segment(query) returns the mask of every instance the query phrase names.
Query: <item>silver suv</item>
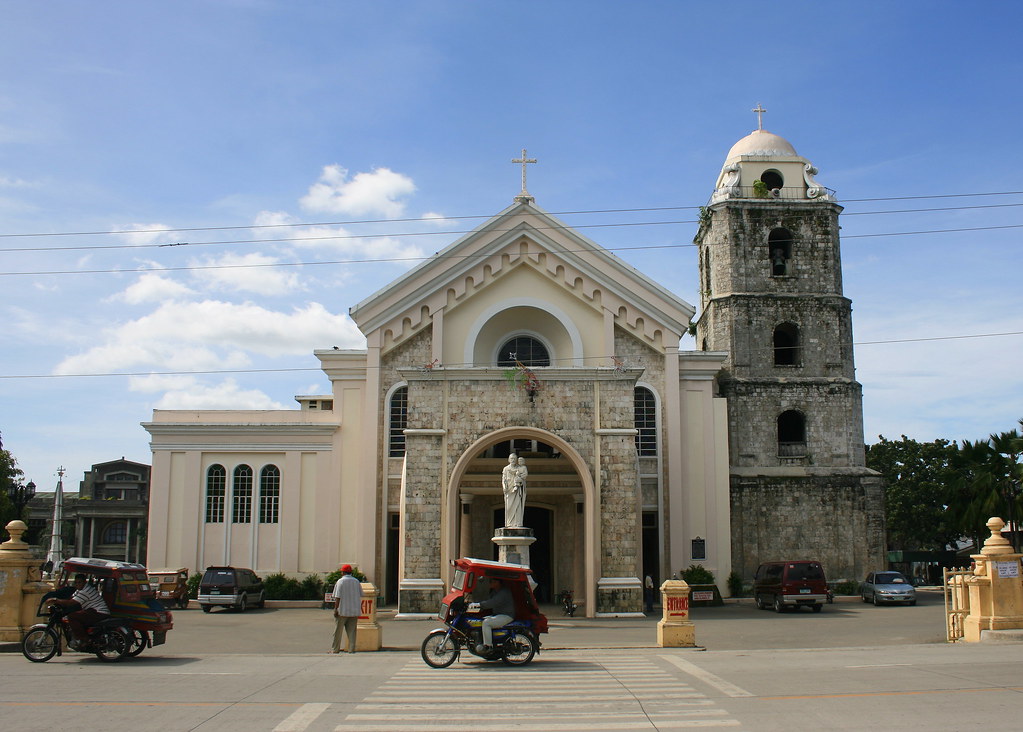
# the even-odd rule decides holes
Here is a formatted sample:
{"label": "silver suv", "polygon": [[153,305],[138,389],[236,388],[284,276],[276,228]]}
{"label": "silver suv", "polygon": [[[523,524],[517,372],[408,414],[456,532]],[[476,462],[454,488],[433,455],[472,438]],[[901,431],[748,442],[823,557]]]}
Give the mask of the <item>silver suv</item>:
{"label": "silver suv", "polygon": [[233,607],[243,612],[248,606],[265,607],[265,592],[263,582],[252,570],[227,566],[212,566],[207,568],[200,582],[198,601],[203,611],[208,613],[217,605]]}

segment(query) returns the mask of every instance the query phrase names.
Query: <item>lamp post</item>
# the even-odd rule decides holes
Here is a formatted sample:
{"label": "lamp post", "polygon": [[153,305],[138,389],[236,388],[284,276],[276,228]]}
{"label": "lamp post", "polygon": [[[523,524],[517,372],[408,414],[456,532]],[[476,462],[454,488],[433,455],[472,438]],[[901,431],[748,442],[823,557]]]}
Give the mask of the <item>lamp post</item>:
{"label": "lamp post", "polygon": [[21,485],[12,483],[7,486],[7,490],[8,496],[14,507],[16,514],[16,518],[20,519],[24,508],[35,495],[36,491],[36,485],[31,480],[25,485]]}

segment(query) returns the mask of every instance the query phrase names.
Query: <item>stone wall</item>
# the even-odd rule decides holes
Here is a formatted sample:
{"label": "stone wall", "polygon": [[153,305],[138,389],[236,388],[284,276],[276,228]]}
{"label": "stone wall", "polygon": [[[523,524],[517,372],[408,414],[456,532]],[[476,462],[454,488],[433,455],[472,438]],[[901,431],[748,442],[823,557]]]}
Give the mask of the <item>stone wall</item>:
{"label": "stone wall", "polygon": [[863,474],[817,476],[731,476],[732,568],[746,580],[751,580],[760,562],[796,559],[813,559],[821,562],[829,580],[861,580],[868,572],[885,568],[885,531],[882,480],[875,475]]}

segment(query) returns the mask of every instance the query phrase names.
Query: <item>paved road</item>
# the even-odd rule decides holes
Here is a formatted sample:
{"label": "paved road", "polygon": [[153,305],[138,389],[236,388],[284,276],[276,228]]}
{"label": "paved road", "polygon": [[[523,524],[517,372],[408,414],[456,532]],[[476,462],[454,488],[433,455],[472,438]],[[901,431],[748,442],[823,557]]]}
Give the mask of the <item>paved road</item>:
{"label": "paved road", "polygon": [[336,656],[323,653],[331,622],[327,611],[277,610],[206,614],[192,610],[178,613],[168,644],[117,664],[104,664],[93,657],[73,653],[45,664],[31,664],[17,653],[0,654],[0,715],[5,729],[33,730],[72,727],[109,730],[278,730],[282,732],[341,730],[667,730],[703,727],[790,732],[794,729],[1016,730],[1023,708],[1023,654],[1019,645],[944,644],[939,595],[913,608],[875,608],[851,602],[837,602],[822,613],[775,614],[741,606],[696,610],[697,639],[707,650],[653,648],[654,621],[558,620],[539,657],[527,667],[513,668],[468,657],[446,670],[429,669],[414,650],[432,622],[383,622],[386,652]]}

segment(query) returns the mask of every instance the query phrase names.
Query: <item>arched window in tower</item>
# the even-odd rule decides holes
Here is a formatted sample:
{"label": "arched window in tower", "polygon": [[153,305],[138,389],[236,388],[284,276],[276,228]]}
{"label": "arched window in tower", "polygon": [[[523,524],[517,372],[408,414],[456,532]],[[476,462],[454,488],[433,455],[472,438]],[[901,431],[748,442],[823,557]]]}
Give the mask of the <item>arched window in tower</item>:
{"label": "arched window in tower", "polygon": [[259,523],[274,524],[279,523],[280,481],[280,471],[277,466],[272,464],[263,467],[260,473],[259,496]]}
{"label": "arched window in tower", "polygon": [[522,335],[514,337],[505,342],[498,351],[498,358],[497,365],[503,367],[512,367],[516,365],[516,360],[528,367],[550,366],[551,362],[548,350],[544,344],[534,337]]}
{"label": "arched window in tower", "polygon": [[[784,186],[784,179],[780,171],[773,169],[768,169],[761,174],[760,179],[771,193],[772,196],[777,197],[780,195],[780,191]],[[779,194],[775,194],[774,191],[779,191]]]}
{"label": "arched window in tower", "polygon": [[405,455],[406,443],[404,431],[407,427],[408,399],[408,386],[402,386],[394,391],[391,397],[389,407],[389,421],[388,456],[393,457],[401,457]]}
{"label": "arched window in tower", "polygon": [[224,519],[226,484],[226,469],[221,465],[215,464],[208,467],[206,479],[206,500],[205,523],[222,523]]}
{"label": "arched window in tower", "polygon": [[656,402],[653,392],[645,387],[635,387],[634,394],[634,416],[637,433],[635,440],[638,456],[657,456],[657,423]]}
{"label": "arched window in tower", "polygon": [[232,497],[232,523],[251,523],[253,488],[253,472],[250,466],[243,464],[236,467],[233,474]]}
{"label": "arched window in tower", "polygon": [[769,233],[768,240],[768,249],[771,266],[771,276],[784,276],[789,274],[790,262],[792,255],[793,235],[785,228],[776,228]]}
{"label": "arched window in tower", "polygon": [[126,544],[128,536],[127,531],[127,524],[123,521],[115,521],[107,524],[102,534],[101,543],[105,544],[120,545]]}
{"label": "arched window in tower", "polygon": [[798,326],[792,323],[783,323],[776,327],[773,334],[774,356],[774,366],[798,366],[801,362],[801,357]]}
{"label": "arched window in tower", "polygon": [[777,422],[778,457],[806,457],[806,422],[805,417],[801,412],[794,410],[788,410],[779,415]]}

